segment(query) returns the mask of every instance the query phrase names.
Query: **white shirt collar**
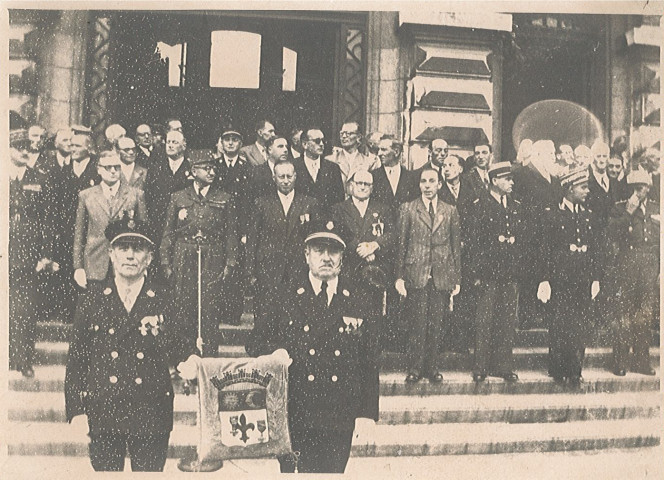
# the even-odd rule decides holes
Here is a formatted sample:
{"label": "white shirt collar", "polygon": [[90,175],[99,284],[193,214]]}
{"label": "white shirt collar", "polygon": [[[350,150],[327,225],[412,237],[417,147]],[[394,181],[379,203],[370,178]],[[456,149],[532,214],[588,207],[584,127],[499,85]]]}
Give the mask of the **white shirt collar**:
{"label": "white shirt collar", "polygon": [[193,184],[195,192],[200,195],[202,194],[205,198],[210,188],[210,185],[207,185],[201,189],[198,183],[194,182]]}
{"label": "white shirt collar", "polygon": [[120,277],[116,275],[114,280],[118,294],[123,303],[127,301],[129,305],[125,305],[128,311],[132,308],[143,287],[146,278],[143,276],[133,283],[129,284]]}
{"label": "white shirt collar", "polygon": [[72,168],[77,177],[80,177],[84,171],[85,171],[90,160],[90,156],[85,159],[80,161],[81,162],[72,161]]}
{"label": "white shirt collar", "polygon": [[225,160],[226,165],[232,168],[233,167],[234,167],[239,157],[239,154],[237,154],[233,157],[230,157],[225,154],[223,154],[224,162]]}
{"label": "white shirt collar", "polygon": [[130,181],[132,176],[135,169],[135,162],[129,164],[121,163],[121,170],[124,177],[127,181]]}
{"label": "white shirt collar", "polygon": [[152,150],[141,145],[139,145],[139,147],[145,154],[145,155],[149,157],[151,153]]}
{"label": "white shirt collar", "polygon": [[24,166],[17,166],[12,162],[10,162],[9,165],[10,179],[14,180],[16,179],[20,181],[22,180],[27,168],[24,164]]}
{"label": "white shirt collar", "polygon": [[421,198],[428,212],[429,207],[429,203],[432,203],[433,205],[434,214],[437,213],[437,202],[438,198],[437,195],[431,200],[425,198],[422,194]]}
{"label": "white shirt collar", "polygon": [[501,195],[493,190],[490,189],[489,192],[492,197],[500,204],[502,205],[502,195]]}
{"label": "white shirt collar", "polygon": [[184,160],[184,156],[183,156],[176,160],[172,160],[169,156],[168,158],[169,166],[173,174],[174,174],[178,171]]}
{"label": "white shirt collar", "polygon": [[109,199],[115,195],[117,194],[120,185],[120,181],[117,181],[116,183],[111,186],[107,185],[105,182],[101,182],[100,185],[103,193],[106,198]]}
{"label": "white shirt collar", "polygon": [[591,165],[591,170],[598,184],[604,189],[604,185],[602,184],[602,180],[606,181],[605,182],[606,188],[608,192],[609,184],[609,179],[607,174],[606,171],[603,173],[601,173],[596,170],[594,165]]}
{"label": "white shirt collar", "polygon": [[310,158],[306,155],[304,155],[305,164],[310,174],[315,181],[317,180],[317,176],[320,169],[321,159],[319,158],[314,160]]}
{"label": "white shirt collar", "polygon": [[576,205],[569,201],[567,198],[563,197],[561,205],[565,208],[566,208],[572,212],[576,212]]}
{"label": "white shirt collar", "polygon": [[293,188],[289,194],[285,195],[278,190],[277,191],[278,197],[283,208],[284,214],[285,215],[287,215],[289,211],[292,204],[292,202],[294,198],[295,191]]}
{"label": "white shirt collar", "polygon": [[274,173],[274,171],[275,163],[274,163],[269,159],[268,158],[267,163],[272,173],[273,175]]}
{"label": "white shirt collar", "polygon": [[65,165],[69,165],[71,161],[71,157],[70,156],[64,157],[61,155],[59,151],[56,151],[56,159],[58,163],[61,168]]}
{"label": "white shirt collar", "polygon": [[[330,304],[333,296],[337,293],[338,281],[338,277],[335,277],[327,282],[327,287],[328,305]],[[314,293],[316,296],[320,293],[322,285],[322,280],[318,279],[312,275],[311,270],[309,273],[309,279],[313,288]]]}
{"label": "white shirt collar", "polygon": [[352,201],[353,203],[358,210],[362,218],[365,216],[368,205],[369,198],[368,198],[364,200],[359,200],[351,195]]}

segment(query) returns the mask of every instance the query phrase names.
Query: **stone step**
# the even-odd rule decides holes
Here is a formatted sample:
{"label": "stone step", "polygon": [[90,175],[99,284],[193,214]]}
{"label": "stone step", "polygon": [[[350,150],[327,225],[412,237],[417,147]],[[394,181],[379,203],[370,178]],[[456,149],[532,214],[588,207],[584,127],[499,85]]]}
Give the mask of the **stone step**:
{"label": "stone step", "polygon": [[[355,436],[351,455],[359,457],[385,457],[514,453],[556,451],[593,450],[613,448],[635,448],[659,445],[661,432],[660,421],[653,419],[633,419],[604,421],[551,423],[544,427],[539,424],[508,424],[502,423],[448,424],[443,427],[435,424],[401,425],[378,425]],[[8,443],[7,447],[9,455],[37,455],[86,456],[88,452],[88,438],[84,432],[64,423],[39,422],[35,423],[9,422],[6,424]],[[172,458],[194,454],[198,440],[198,432],[195,426],[176,425],[171,435],[168,456]]]}
{"label": "stone step", "polygon": [[[508,383],[499,378],[490,377],[484,382],[477,384],[473,382],[470,374],[466,371],[457,371],[445,372],[445,381],[440,384],[430,384],[427,379],[415,384],[405,383],[405,373],[384,371],[380,375],[380,395],[385,396],[452,395],[531,394],[570,393],[568,388],[558,385],[543,371],[519,371],[520,382]],[[585,381],[575,393],[605,393],[651,391],[658,391],[660,387],[659,372],[654,377],[629,372],[625,377],[617,377],[608,371],[600,369],[585,369],[583,373]],[[35,366],[35,377],[30,379],[22,377],[20,373],[13,371],[9,373],[9,389],[14,391],[49,392],[64,392],[65,365],[60,365]],[[176,392],[181,392],[181,382],[176,382],[175,386]]]}
{"label": "stone step", "polygon": [[[220,345],[245,345],[253,326],[253,313],[244,313],[240,325],[235,326],[227,325],[220,325]],[[37,336],[38,340],[56,342],[69,341],[71,325],[56,319],[37,323]],[[541,347],[548,346],[548,330],[541,328],[526,330],[516,330],[515,343],[516,348]],[[589,342],[588,346],[603,347],[611,346],[611,333],[602,331],[597,333]],[[659,345],[659,336],[653,331],[653,346]]]}
{"label": "stone step", "polygon": [[[386,396],[380,398],[380,424],[482,423],[542,423],[580,421],[615,420],[658,417],[664,395],[657,392],[624,392],[619,394],[611,393],[601,393],[590,395],[560,394],[546,395],[504,395],[482,396],[466,395],[448,396],[442,395],[422,397],[404,396]],[[21,392],[11,391],[7,393],[8,417],[10,421],[33,422],[65,422],[64,395],[60,392]],[[181,395],[175,395],[174,410],[174,420],[176,424],[195,425],[197,421],[198,398],[194,395]]]}
{"label": "stone step", "polygon": [[[530,347],[528,348],[514,348],[515,368],[517,370],[548,369],[548,347]],[[36,363],[40,365],[66,364],[68,343],[64,342],[36,342]],[[605,347],[591,347],[586,349],[586,355],[584,363],[585,368],[612,368],[612,349]],[[439,366],[442,370],[466,370],[470,371],[473,367],[473,359],[472,354],[461,354],[445,353],[440,355]],[[383,369],[389,370],[406,371],[408,366],[408,356],[404,354],[391,352],[384,352],[381,357],[381,365]],[[223,345],[219,349],[219,356],[227,358],[243,357],[247,355],[243,346]],[[659,365],[659,347],[652,347],[650,353],[654,363]]]}
{"label": "stone step", "polygon": [[[509,478],[552,480],[587,478],[586,472],[591,472],[595,478],[631,479],[664,478],[664,449],[662,445],[653,447],[580,451],[542,452],[507,454],[412,457],[350,457],[345,474],[353,478],[378,478],[383,475],[387,478],[453,478],[459,480],[476,480],[480,478],[496,478],[509,467]],[[3,472],[7,478],[88,478],[93,471],[88,457],[28,456],[10,456],[3,459]],[[241,459],[226,461],[218,475],[228,475],[232,478],[273,478],[279,473],[279,466],[276,459]],[[178,474],[177,458],[168,458],[164,470],[164,474]],[[130,471],[129,460],[125,466],[125,472]]]}

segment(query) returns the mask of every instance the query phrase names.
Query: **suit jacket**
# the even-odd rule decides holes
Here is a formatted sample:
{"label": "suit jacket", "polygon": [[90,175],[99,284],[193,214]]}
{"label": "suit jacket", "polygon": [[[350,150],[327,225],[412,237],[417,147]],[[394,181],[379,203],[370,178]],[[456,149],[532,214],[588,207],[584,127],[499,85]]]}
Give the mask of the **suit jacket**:
{"label": "suit jacket", "polygon": [[296,184],[296,188],[305,195],[312,197],[317,199],[321,210],[327,210],[337,203],[342,202],[345,198],[345,190],[339,166],[324,158],[320,158],[320,166],[315,183],[309,172],[302,157],[294,160],[295,171],[297,175]]}
{"label": "suit jacket", "polygon": [[399,210],[399,242],[397,253],[395,278],[406,280],[406,288],[424,288],[431,277],[437,290],[451,291],[461,281],[461,230],[459,216],[455,207],[438,200],[436,213],[433,224],[422,199],[418,198],[401,206]]}
{"label": "suit jacket", "polygon": [[282,206],[276,191],[257,199],[252,216],[247,241],[247,263],[248,275],[257,278],[260,286],[264,287],[268,286],[275,287],[292,278],[294,273],[304,266],[303,244],[306,233],[307,223],[315,219],[319,213],[318,203],[316,199],[304,195],[296,188],[293,200],[287,216],[284,215]]}
{"label": "suit jacket", "polygon": [[146,169],[149,168],[150,164],[151,164],[153,159],[152,153],[151,151],[150,156],[146,155],[142,149],[137,145],[136,146],[136,163]]}
{"label": "suit jacket", "polygon": [[619,180],[615,179],[610,179],[610,185],[609,192],[613,203],[628,199],[629,193],[629,189],[626,182],[626,177],[623,176],[623,178]]}
{"label": "suit jacket", "polygon": [[260,165],[254,166],[251,168],[250,189],[250,198],[252,205],[257,198],[276,192],[276,185],[273,179],[273,174],[268,163],[266,162]]}
{"label": "suit jacket", "polygon": [[266,159],[258,148],[255,143],[251,143],[253,144],[242,147],[240,151],[248,160],[251,165],[256,166],[266,163]]}
{"label": "suit jacket", "polygon": [[324,158],[338,165],[340,168],[344,185],[354,173],[361,170],[370,171],[380,167],[381,164],[378,158],[372,155],[365,155],[358,151],[353,164],[350,164],[347,159],[342,148],[335,148],[332,153]]}
{"label": "suit jacket", "polygon": [[[81,298],[75,316],[65,378],[65,399],[67,421],[80,414],[87,414],[91,432],[95,434],[103,432],[128,433],[145,435],[169,432],[172,428],[174,394],[168,367],[176,364],[195,352],[195,346],[178,335],[181,329],[175,322],[179,320],[172,313],[172,296],[169,291],[146,280],[130,312],[126,311],[114,281],[110,279],[103,283],[90,285],[88,292]],[[153,316],[153,323],[157,323],[157,315],[161,321],[155,331],[142,332],[142,319]]]}
{"label": "suit jacket", "polygon": [[367,263],[356,252],[357,246],[364,242],[377,242],[380,247],[375,253],[376,260],[382,267],[391,269],[394,251],[397,239],[394,216],[388,207],[370,198],[367,207],[364,217],[362,218],[351,197],[343,202],[332,207],[332,215],[335,222],[340,225],[347,245],[344,256],[344,270],[352,277],[358,266]]}
{"label": "suit jacket", "polygon": [[488,185],[484,183],[483,179],[478,172],[476,167],[474,167],[467,172],[462,174],[462,177],[466,179],[467,183],[471,186],[471,188],[477,192],[477,196],[483,192],[488,192]]}
{"label": "suit jacket", "polygon": [[524,207],[530,210],[531,214],[539,215],[545,207],[554,207],[558,205],[563,197],[563,191],[558,180],[551,176],[551,183],[545,179],[531,163],[524,166],[517,167],[514,171],[513,175],[514,181],[513,194],[514,198],[520,201]]}
{"label": "suit jacket", "polygon": [[280,306],[277,318],[280,326],[277,346],[285,348],[293,360],[289,368],[288,411],[292,429],[323,429],[331,431],[352,431],[357,417],[378,418],[378,377],[376,339],[378,334],[376,326],[366,311],[363,293],[346,279],[340,277],[335,295],[326,310],[317,300],[307,272],[303,272],[294,281],[282,289]]}
{"label": "suit jacket", "polygon": [[604,229],[608,222],[609,213],[615,203],[613,193],[611,190],[612,183],[609,178],[609,190],[605,191],[599,183],[592,171],[592,167],[588,167],[589,171],[589,177],[588,184],[589,192],[585,203],[598,217],[600,224]]}
{"label": "suit jacket", "polygon": [[393,193],[384,167],[382,166],[372,172],[374,184],[372,195],[373,199],[388,206],[395,214],[401,204],[412,200],[419,195],[419,180],[414,172],[407,169],[401,164],[401,173],[395,194]]}
{"label": "suit jacket", "polygon": [[190,169],[190,164],[186,157],[177,171],[173,174],[170,168],[167,157],[158,152],[164,150],[156,148],[152,151],[153,162],[148,169],[144,186],[145,200],[148,216],[151,223],[152,231],[154,238],[159,239],[162,237],[166,217],[166,213],[170,200],[171,194],[185,188],[191,184],[191,180],[188,177]]}
{"label": "suit jacket", "polygon": [[444,202],[456,207],[459,214],[462,227],[462,229],[465,229],[465,224],[473,216],[476,205],[476,201],[480,196],[478,193],[463,175],[460,179],[459,191],[458,198],[455,197],[447,183],[443,181],[443,185],[438,193],[438,197]]}
{"label": "suit jacket", "polygon": [[104,280],[108,272],[109,264],[108,249],[110,245],[104,233],[106,228],[111,221],[122,218],[124,212],[132,212],[136,219],[140,221],[146,221],[146,210],[143,192],[120,182],[118,190],[113,201],[110,205],[103,192],[100,184],[80,192],[76,216],[73,252],[73,265],[74,269],[84,268],[88,280]]}
{"label": "suit jacket", "polygon": [[140,190],[144,190],[144,187],[147,174],[147,168],[136,164],[132,173],[131,178],[127,180],[122,174],[120,179],[131,186]]}

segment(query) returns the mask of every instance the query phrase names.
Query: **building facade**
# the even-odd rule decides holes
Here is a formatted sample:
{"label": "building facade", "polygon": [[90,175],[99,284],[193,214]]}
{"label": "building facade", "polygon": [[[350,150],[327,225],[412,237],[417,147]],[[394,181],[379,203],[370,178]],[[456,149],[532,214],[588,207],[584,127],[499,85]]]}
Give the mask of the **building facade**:
{"label": "building facade", "polygon": [[171,115],[181,118],[191,147],[212,148],[217,126],[231,119],[251,138],[254,120],[267,115],[284,134],[294,127],[316,124],[333,140],[344,121],[357,121],[365,132],[381,131],[403,138],[406,148],[405,162],[414,168],[426,161],[426,144],[433,138],[445,138],[454,150],[467,156],[476,142],[490,142],[497,158],[514,159],[512,128],[517,116],[527,105],[546,99],[570,100],[589,109],[603,125],[606,141],[621,135],[629,135],[632,150],[643,146],[661,149],[660,43],[664,37],[659,16],[627,15],[517,14],[494,13],[293,11],[60,11],[10,10],[10,109],[26,121],[39,123],[51,131],[70,124],[87,124],[100,136],[110,123],[121,123],[130,133],[138,124],[160,122]]}

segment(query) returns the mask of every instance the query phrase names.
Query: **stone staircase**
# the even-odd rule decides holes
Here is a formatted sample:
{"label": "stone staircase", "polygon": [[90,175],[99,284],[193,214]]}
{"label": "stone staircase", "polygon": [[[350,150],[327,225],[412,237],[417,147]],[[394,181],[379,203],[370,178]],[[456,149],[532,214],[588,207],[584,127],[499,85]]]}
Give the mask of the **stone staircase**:
{"label": "stone staircase", "polygon": [[[547,348],[547,330],[518,331],[515,352],[519,382],[511,385],[496,377],[479,384],[473,383],[469,370],[472,360],[468,355],[448,354],[441,359],[445,381],[437,386],[425,380],[415,385],[405,384],[405,355],[396,353],[383,353],[380,380],[380,420],[372,431],[360,433],[354,440],[352,454],[353,458],[389,457],[394,460],[411,456],[425,456],[565,452],[577,451],[590,453],[612,449],[635,449],[660,445],[662,394],[660,390],[659,370],[655,378],[629,372],[625,377],[616,377],[610,371],[610,351],[606,335],[599,335],[588,349],[583,373],[585,380],[580,390],[572,391],[557,385],[546,374]],[[25,379],[15,372],[10,373],[8,396],[8,452],[15,465],[19,459],[39,458],[40,462],[53,459],[55,465],[62,465],[61,457],[79,457],[81,462],[87,454],[87,435],[65,423],[63,387],[70,326],[55,320],[38,324],[37,363],[34,379]],[[196,397],[183,395],[181,385],[176,385],[175,424],[170,443],[169,458],[177,458],[194,452],[197,444]],[[240,326],[225,326],[220,330],[224,343],[220,350],[220,356],[235,357],[246,355],[242,346],[251,328],[251,316],[247,315]],[[659,365],[659,348],[653,345],[651,352],[653,364]]]}

